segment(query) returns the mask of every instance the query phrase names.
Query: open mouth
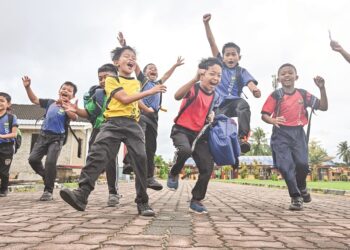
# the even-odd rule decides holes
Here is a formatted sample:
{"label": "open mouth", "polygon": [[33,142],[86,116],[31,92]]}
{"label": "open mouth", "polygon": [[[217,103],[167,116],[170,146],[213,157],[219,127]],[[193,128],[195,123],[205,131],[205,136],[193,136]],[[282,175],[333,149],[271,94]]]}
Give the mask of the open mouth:
{"label": "open mouth", "polygon": [[130,68],[133,68],[135,64],[131,62],[130,62],[128,64],[127,62],[127,66]]}

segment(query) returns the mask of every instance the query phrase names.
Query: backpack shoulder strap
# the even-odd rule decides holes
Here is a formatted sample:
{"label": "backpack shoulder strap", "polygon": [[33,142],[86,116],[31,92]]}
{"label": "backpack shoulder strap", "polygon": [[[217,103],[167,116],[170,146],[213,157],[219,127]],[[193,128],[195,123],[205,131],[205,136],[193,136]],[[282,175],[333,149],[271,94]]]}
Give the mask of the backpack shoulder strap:
{"label": "backpack shoulder strap", "polygon": [[281,104],[283,100],[284,93],[282,88],[278,88],[280,89],[277,89],[271,94],[274,99],[276,100],[276,104],[274,112],[277,118],[278,114],[279,116],[280,108]]}
{"label": "backpack shoulder strap", "polygon": [[11,133],[12,131],[14,117],[12,114],[8,113],[7,112],[8,117],[9,129]]}
{"label": "backpack shoulder strap", "polygon": [[307,98],[307,91],[303,89],[297,89],[302,96],[304,104],[304,107],[306,112],[306,116],[308,119],[308,124],[306,136],[306,141],[308,144],[310,135],[311,127],[311,123],[312,115],[314,112],[314,104],[312,105],[310,114],[308,114],[307,107],[307,102],[306,104]]}
{"label": "backpack shoulder strap", "polygon": [[193,102],[197,97],[199,92],[199,88],[200,88],[199,82],[197,82],[196,84],[195,82],[194,89],[194,96],[190,98],[188,98],[186,103],[185,104],[179,112],[177,116],[174,121],[175,121],[175,124],[179,118],[183,113]]}

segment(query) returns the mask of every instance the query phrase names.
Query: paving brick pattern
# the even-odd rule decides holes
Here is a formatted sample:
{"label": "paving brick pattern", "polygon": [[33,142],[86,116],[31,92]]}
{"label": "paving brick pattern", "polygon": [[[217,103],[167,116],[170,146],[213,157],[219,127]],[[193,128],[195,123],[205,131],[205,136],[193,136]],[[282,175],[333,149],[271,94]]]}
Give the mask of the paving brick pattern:
{"label": "paving brick pattern", "polygon": [[120,188],[123,196],[117,208],[106,207],[107,196],[107,185],[98,185],[90,197],[86,212],[77,212],[60,200],[57,189],[54,194],[54,202],[38,202],[41,192],[23,193],[10,193],[8,197],[0,199],[0,249],[65,249],[187,249],[326,249],[350,249],[350,197],[319,194],[312,194],[313,202],[306,205],[303,211],[288,211],[289,198],[286,190],[211,182],[209,186],[207,196],[203,203],[207,206],[209,213],[205,215],[197,215],[188,211],[193,181],[181,181],[179,188],[176,192],[165,189],[158,192],[149,189],[150,203],[157,215],[153,218],[138,217],[134,200],[134,183],[121,183]]}

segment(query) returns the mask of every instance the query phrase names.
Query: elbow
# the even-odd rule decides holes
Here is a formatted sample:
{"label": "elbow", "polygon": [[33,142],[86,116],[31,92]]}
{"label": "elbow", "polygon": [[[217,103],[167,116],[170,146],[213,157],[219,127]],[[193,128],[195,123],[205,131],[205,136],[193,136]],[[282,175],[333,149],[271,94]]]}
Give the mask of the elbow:
{"label": "elbow", "polygon": [[182,97],[176,94],[174,96],[175,100],[179,101],[180,99],[181,101]]}

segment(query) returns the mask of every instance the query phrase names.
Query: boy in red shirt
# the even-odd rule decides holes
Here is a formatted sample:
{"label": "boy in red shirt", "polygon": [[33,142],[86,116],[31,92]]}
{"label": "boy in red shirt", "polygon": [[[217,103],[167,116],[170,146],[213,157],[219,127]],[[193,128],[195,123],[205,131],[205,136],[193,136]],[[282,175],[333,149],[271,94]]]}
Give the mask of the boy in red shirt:
{"label": "boy in red shirt", "polygon": [[[323,78],[319,76],[315,77],[314,81],[320,90],[320,100],[304,90],[297,89],[293,86],[298,78],[296,67],[288,63],[282,65],[278,71],[278,80],[282,85],[282,89],[278,89],[269,96],[262,109],[262,120],[270,124],[274,125],[270,143],[273,154],[274,163],[281,173],[286,182],[291,200],[290,210],[303,210],[303,202],[311,202],[311,197],[306,188],[306,178],[309,172],[308,157],[308,148],[306,136],[303,128],[308,122],[306,107],[311,107],[325,112],[328,108],[328,104],[325,86],[325,82]],[[282,96],[278,99],[276,93],[282,91]],[[305,93],[304,97],[302,93]]]}
{"label": "boy in red shirt", "polygon": [[195,212],[200,214],[207,213],[207,209],[200,201],[204,199],[214,164],[212,157],[209,150],[207,139],[207,135],[203,135],[197,142],[192,153],[192,145],[198,134],[208,120],[208,116],[212,116],[214,114],[209,114],[215,97],[215,87],[219,84],[222,71],[222,63],[216,58],[209,58],[201,60],[197,74],[193,79],[178,89],[174,96],[176,100],[182,100],[179,115],[175,118],[171,133],[171,137],[176,148],[175,158],[175,162],[169,174],[167,185],[168,188],[175,191],[178,187],[178,183],[179,175],[187,159],[192,156],[199,171],[199,176],[195,186],[192,190],[192,198],[190,204],[190,211]]}

